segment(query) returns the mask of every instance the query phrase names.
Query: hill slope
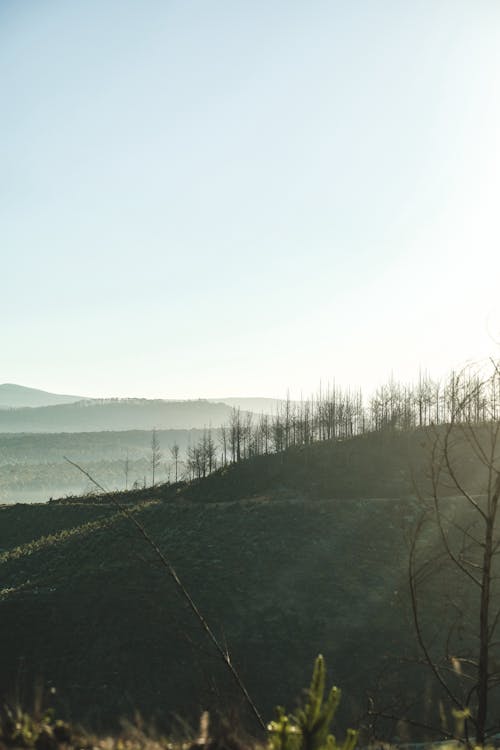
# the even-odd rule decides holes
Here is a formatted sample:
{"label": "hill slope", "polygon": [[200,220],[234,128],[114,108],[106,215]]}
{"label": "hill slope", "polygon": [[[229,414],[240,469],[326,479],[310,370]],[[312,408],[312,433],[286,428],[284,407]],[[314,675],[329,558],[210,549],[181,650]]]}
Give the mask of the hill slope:
{"label": "hill slope", "polygon": [[14,408],[33,407],[50,406],[58,404],[72,403],[83,399],[81,396],[75,396],[51,393],[41,390],[15,384],[8,383],[0,384],[0,408]]}
{"label": "hill slope", "polygon": [[[400,501],[323,501],[314,505],[292,498],[270,502],[256,500],[212,506],[186,503],[156,504],[138,510],[141,520],[168,555],[218,635],[222,637],[256,701],[269,716],[277,699],[292,702],[299,685],[305,685],[314,655],[323,652],[346,696],[344,715],[349,722],[362,707],[363,693],[369,682],[359,676],[373,674],[382,667],[389,641],[404,651],[407,631],[396,593],[404,583],[405,569],[400,523],[409,509]],[[25,692],[40,674],[47,684],[53,684],[73,719],[97,725],[139,709],[145,716],[158,715],[166,708],[194,720],[199,709],[234,700],[234,689],[192,616],[180,600],[170,580],[131,529],[111,508],[49,507],[33,522],[37,507],[18,507],[0,511],[4,530],[13,517],[32,534],[34,526],[73,529],[5,553],[1,559],[3,593],[0,603],[0,647],[2,666],[0,692],[13,691],[22,662]],[[101,518],[113,521],[106,527]]]}
{"label": "hill slope", "polygon": [[[420,513],[417,502],[408,497],[407,440],[402,436],[369,436],[358,440],[312,446],[307,450],[245,462],[194,484],[142,492],[145,502],[133,511],[171,561],[219,638],[227,647],[261,713],[269,717],[277,700],[292,705],[299,685],[306,685],[314,656],[321,651],[344,695],[339,719],[340,727],[358,722],[366,707],[366,696],[381,690],[386,704],[399,696],[411,702],[423,696],[432,706],[438,703],[422,673],[415,674],[407,660],[416,653],[407,602],[407,548],[403,537]],[[57,687],[61,711],[98,729],[138,710],[146,717],[155,717],[170,725],[174,713],[195,722],[201,708],[242,706],[237,693],[196,620],[179,597],[176,587],[134,528],[104,496],[98,504],[76,502],[36,506],[12,506],[0,510],[0,663],[0,696],[22,689],[27,697],[38,678]],[[393,496],[380,499],[383,488]]]}

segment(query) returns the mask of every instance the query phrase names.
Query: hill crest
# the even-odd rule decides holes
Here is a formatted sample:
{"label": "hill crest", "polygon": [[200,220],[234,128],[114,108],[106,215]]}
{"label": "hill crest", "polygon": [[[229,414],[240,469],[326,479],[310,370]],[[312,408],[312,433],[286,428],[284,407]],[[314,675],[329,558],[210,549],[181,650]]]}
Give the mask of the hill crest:
{"label": "hill crest", "polygon": [[67,394],[58,394],[34,388],[13,383],[4,383],[0,385],[0,408],[4,409],[15,408],[22,408],[48,406],[71,403],[82,400],[82,396],[71,395]]}

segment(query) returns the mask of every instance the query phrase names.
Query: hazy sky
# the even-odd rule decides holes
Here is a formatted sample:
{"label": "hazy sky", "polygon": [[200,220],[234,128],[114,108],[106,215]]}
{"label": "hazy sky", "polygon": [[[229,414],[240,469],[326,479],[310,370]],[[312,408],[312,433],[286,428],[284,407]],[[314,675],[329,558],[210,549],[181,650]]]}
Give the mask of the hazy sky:
{"label": "hazy sky", "polygon": [[1,280],[0,379],[55,391],[94,395],[189,397],[310,393],[322,379],[371,387],[391,375],[410,380],[421,367],[437,374],[466,359],[499,353],[500,329],[500,2],[496,0],[300,0],[134,0],[43,1],[0,0],[0,216]]}

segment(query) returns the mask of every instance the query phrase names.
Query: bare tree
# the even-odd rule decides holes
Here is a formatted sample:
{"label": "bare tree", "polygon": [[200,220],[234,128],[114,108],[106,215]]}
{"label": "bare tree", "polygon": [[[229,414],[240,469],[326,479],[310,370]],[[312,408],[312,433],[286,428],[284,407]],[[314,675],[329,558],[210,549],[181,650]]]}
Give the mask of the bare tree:
{"label": "bare tree", "polygon": [[260,440],[259,441],[260,448],[260,452],[266,455],[269,453],[269,449],[271,440],[271,429],[269,416],[266,414],[261,414],[259,421]]}
{"label": "bare tree", "polygon": [[153,428],[152,432],[151,443],[151,458],[152,480],[152,486],[155,486],[156,473],[160,465],[161,458],[161,454],[160,445],[158,437],[156,428]]}
{"label": "bare tree", "polygon": [[[500,537],[498,525],[498,507],[500,496],[500,430],[496,402],[500,381],[498,365],[486,377],[480,378],[469,371],[450,377],[446,397],[450,420],[448,424],[430,428],[430,466],[428,492],[420,495],[425,508],[410,542],[409,579],[414,626],[423,664],[430,670],[439,688],[440,693],[456,716],[463,718],[464,738],[468,744],[484,745],[488,738],[500,729],[498,712],[491,709],[493,691],[500,687],[500,640],[497,634],[500,617]],[[430,406],[425,396],[432,390],[420,387],[418,393],[418,424],[425,423],[429,418]],[[437,622],[436,613],[438,605],[441,612]]]}
{"label": "bare tree", "polygon": [[219,441],[221,448],[222,454],[221,459],[223,466],[227,465],[228,440],[228,429],[225,424],[220,426],[218,434],[219,436]]}
{"label": "bare tree", "polygon": [[170,452],[173,462],[174,460],[175,472],[175,481],[177,484],[178,478],[178,468],[180,449],[178,444],[174,443],[170,448]]}
{"label": "bare tree", "polygon": [[198,478],[200,478],[199,467],[200,463],[199,458],[199,449],[198,445],[194,445],[190,443],[187,447],[186,456],[186,462],[188,475],[191,480],[196,477],[198,471]]}
{"label": "bare tree", "polygon": [[204,449],[206,464],[206,470],[209,474],[216,469],[216,445],[213,436],[211,426],[204,434]]}
{"label": "bare tree", "polygon": [[125,488],[126,492],[128,490],[129,470],[130,467],[129,462],[129,453],[127,449],[126,458],[124,463],[125,483]]}
{"label": "bare tree", "polygon": [[233,462],[239,462],[242,457],[242,439],[243,429],[240,410],[241,409],[233,407],[230,418],[229,433],[229,440],[231,452],[231,457]]}

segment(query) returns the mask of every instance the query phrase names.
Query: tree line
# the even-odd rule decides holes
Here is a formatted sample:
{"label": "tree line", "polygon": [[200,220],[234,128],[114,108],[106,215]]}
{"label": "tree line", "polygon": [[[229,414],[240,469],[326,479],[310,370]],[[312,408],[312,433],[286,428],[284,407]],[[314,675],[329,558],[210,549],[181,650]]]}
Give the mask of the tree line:
{"label": "tree line", "polygon": [[[260,455],[282,452],[292,447],[305,446],[316,442],[347,439],[370,432],[405,431],[436,425],[448,424],[457,419],[472,424],[500,420],[500,370],[495,365],[493,375],[485,378],[480,371],[471,368],[450,374],[444,381],[437,381],[422,373],[415,384],[403,384],[391,379],[377,389],[369,399],[365,399],[361,390],[345,389],[337,385],[320,388],[317,394],[306,400],[295,401],[287,397],[272,414],[256,415],[234,407],[228,422],[216,428],[207,428],[199,439],[187,447],[185,461],[180,461],[178,446],[174,446],[176,469],[176,475],[186,479],[201,479],[221,467]],[[458,404],[466,404],[466,408],[458,409]]]}

